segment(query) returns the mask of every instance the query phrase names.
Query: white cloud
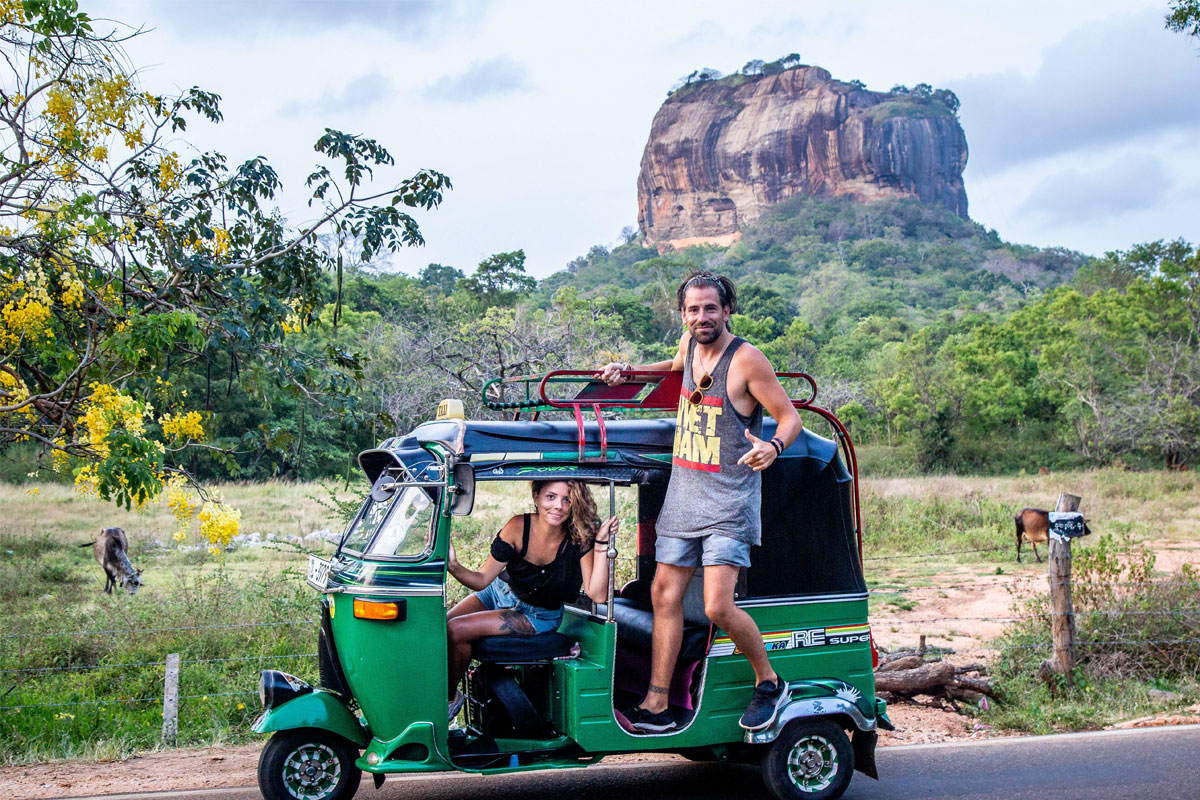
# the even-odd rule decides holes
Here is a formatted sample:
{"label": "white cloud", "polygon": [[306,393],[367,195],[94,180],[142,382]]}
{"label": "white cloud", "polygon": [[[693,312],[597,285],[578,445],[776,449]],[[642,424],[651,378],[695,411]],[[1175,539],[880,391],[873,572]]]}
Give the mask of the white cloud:
{"label": "white cloud", "polygon": [[530,90],[529,73],[525,66],[507,57],[498,57],[489,60],[472,62],[464,72],[441,77],[425,88],[421,93],[424,99],[436,102],[448,102],[469,103],[486,97]]}
{"label": "white cloud", "polygon": [[1087,220],[1093,223],[1106,223],[1130,213],[1151,209],[1168,198],[1171,192],[1171,181],[1161,160],[1151,153],[1140,153],[1086,170],[1067,168],[1048,177],[1036,186],[1016,211],[1037,216],[1046,226],[1050,226]]}
{"label": "white cloud", "polygon": [[351,81],[336,91],[327,91],[314,99],[305,101],[297,100],[290,101],[281,106],[279,113],[285,117],[293,117],[308,113],[314,113],[324,115],[341,113],[352,110],[360,112],[387,100],[394,91],[392,79],[377,72],[373,72]]}
{"label": "white cloud", "polygon": [[1164,30],[1162,11],[1131,16],[1122,16],[1081,27],[1044,51],[1040,66],[1027,78],[1014,69],[961,79],[948,83],[962,101],[961,115],[972,151],[985,154],[989,167],[1003,169],[1020,163],[1075,150],[1123,143],[1167,130],[1200,127],[1200,66],[1192,41]]}

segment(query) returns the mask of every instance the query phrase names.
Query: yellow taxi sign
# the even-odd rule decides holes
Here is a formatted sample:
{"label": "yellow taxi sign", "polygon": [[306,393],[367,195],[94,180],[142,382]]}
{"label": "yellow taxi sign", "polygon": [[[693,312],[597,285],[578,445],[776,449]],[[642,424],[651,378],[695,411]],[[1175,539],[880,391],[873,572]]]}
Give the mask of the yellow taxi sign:
{"label": "yellow taxi sign", "polygon": [[436,416],[436,420],[453,419],[464,419],[464,407],[462,401],[458,399],[445,399],[438,405]]}

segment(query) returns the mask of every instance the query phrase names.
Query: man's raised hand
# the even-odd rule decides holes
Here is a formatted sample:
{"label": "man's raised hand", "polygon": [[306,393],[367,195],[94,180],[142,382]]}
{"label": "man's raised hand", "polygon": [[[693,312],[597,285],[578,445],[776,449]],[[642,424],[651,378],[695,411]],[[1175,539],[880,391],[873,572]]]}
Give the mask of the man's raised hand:
{"label": "man's raised hand", "polygon": [[741,457],[737,463],[750,466],[755,471],[761,471],[767,468],[777,457],[776,449],[769,441],[765,441],[753,435],[746,429],[744,435],[752,444],[752,449]]}

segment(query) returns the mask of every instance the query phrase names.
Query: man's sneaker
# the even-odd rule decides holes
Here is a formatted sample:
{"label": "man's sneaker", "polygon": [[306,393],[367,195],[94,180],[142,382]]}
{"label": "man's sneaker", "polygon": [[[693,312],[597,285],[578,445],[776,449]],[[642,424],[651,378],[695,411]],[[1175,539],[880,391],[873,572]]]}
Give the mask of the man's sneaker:
{"label": "man's sneaker", "polygon": [[758,731],[769,727],[774,721],[785,698],[783,687],[778,681],[764,681],[755,687],[752,699],[748,707],[741,717],[739,725],[749,731]]}
{"label": "man's sneaker", "polygon": [[453,720],[459,713],[465,702],[465,698],[461,691],[456,691],[455,697],[449,701],[448,708],[448,716],[449,720]]}
{"label": "man's sneaker", "polygon": [[650,733],[662,733],[676,729],[678,724],[668,710],[660,712],[651,712],[639,706],[636,706],[623,714],[638,731]]}

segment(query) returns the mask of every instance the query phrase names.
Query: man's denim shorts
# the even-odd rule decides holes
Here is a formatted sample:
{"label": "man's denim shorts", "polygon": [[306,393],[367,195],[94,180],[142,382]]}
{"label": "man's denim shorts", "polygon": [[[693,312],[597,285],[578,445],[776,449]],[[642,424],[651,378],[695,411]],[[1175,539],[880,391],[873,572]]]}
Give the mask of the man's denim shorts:
{"label": "man's denim shorts", "polygon": [[487,610],[513,608],[524,614],[537,634],[556,631],[561,623],[563,616],[563,609],[551,610],[539,607],[520,600],[505,581],[498,577],[484,589],[474,593]]}
{"label": "man's denim shorts", "polygon": [[685,538],[658,536],[656,543],[656,562],[685,567],[695,567],[717,565],[729,565],[743,567],[750,567],[750,544],[717,533],[704,536]]}

